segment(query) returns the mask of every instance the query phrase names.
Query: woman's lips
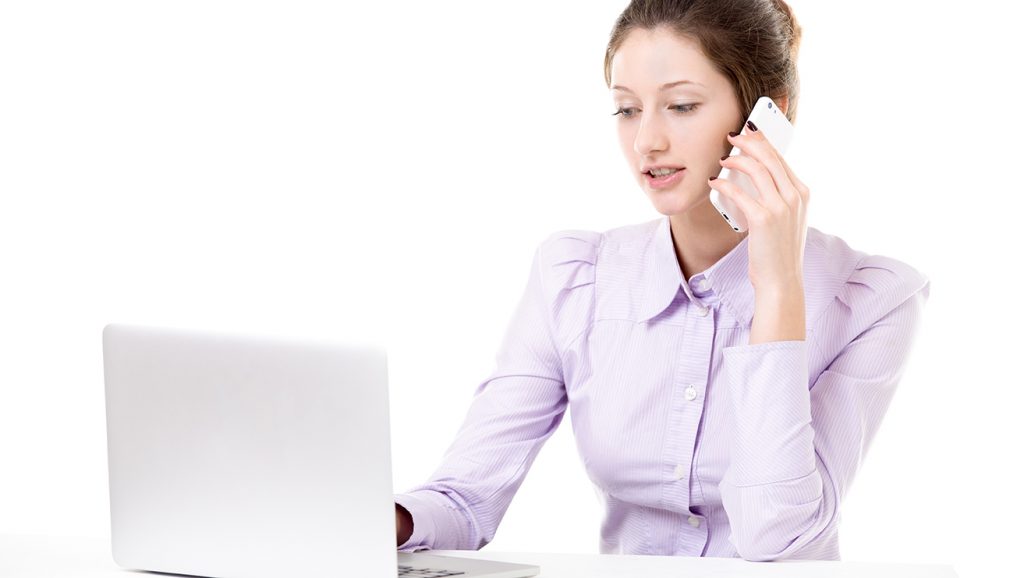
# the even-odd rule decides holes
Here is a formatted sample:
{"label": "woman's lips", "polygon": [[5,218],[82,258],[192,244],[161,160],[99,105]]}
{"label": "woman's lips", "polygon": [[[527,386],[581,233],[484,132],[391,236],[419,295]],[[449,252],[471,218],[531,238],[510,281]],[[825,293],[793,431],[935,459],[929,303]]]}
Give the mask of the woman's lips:
{"label": "woman's lips", "polygon": [[649,186],[657,189],[670,187],[677,183],[683,176],[686,168],[680,169],[671,174],[661,177],[655,177],[648,173],[644,173],[644,177]]}

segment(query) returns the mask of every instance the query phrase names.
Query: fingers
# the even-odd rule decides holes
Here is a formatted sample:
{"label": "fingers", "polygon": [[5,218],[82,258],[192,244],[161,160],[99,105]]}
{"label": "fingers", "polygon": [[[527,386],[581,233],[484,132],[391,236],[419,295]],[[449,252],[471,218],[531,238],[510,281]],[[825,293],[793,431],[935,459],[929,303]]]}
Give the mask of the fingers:
{"label": "fingers", "polygon": [[726,179],[715,178],[709,181],[709,185],[714,189],[718,191],[735,204],[743,213],[745,218],[748,223],[762,223],[764,219],[765,208],[752,198],[737,185]]}
{"label": "fingers", "polygon": [[[774,202],[776,197],[792,207],[797,206],[809,198],[807,187],[800,182],[782,157],[761,131],[752,129],[749,122],[747,133],[734,136],[726,136],[730,143],[741,149],[748,158],[745,160],[755,159],[757,164],[746,163],[742,156],[729,157],[722,165],[732,168],[728,163],[736,164],[736,169],[748,174],[758,187],[767,206]],[[763,173],[770,175],[773,186],[767,186]],[[759,183],[756,175],[762,173]],[[761,169],[757,168],[756,164],[762,165]]]}
{"label": "fingers", "polygon": [[743,155],[735,155],[720,160],[720,164],[724,167],[741,172],[748,176],[760,194],[756,200],[746,194],[742,195],[767,208],[778,211],[789,210],[788,202],[784,200],[776,190],[776,185],[772,176],[764,165],[753,158]]}

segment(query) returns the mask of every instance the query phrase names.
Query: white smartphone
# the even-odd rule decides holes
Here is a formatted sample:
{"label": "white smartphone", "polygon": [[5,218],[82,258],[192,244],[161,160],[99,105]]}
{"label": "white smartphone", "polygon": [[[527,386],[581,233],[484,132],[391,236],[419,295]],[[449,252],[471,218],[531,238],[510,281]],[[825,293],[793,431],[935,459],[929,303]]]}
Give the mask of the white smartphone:
{"label": "white smartphone", "polygon": [[[767,139],[783,157],[793,137],[793,127],[785,115],[769,97],[763,96],[757,100],[748,118]],[[715,189],[710,190],[710,200],[727,223],[738,233],[748,230],[748,224],[741,210]],[[757,199],[759,194],[755,184],[744,172],[723,168],[717,178],[726,178],[737,185],[752,198]],[[730,156],[745,154],[735,145],[730,152]],[[740,133],[745,134],[751,132],[745,121]]]}

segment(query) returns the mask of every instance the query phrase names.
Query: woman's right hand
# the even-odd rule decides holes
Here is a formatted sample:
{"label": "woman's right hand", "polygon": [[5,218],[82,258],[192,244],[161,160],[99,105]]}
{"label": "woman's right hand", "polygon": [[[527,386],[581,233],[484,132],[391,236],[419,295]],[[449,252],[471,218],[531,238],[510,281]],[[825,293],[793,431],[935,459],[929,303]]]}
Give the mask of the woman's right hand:
{"label": "woman's right hand", "polygon": [[395,505],[396,523],[396,537],[397,541],[396,546],[400,546],[409,540],[413,530],[413,523],[411,515],[404,507],[396,503]]}

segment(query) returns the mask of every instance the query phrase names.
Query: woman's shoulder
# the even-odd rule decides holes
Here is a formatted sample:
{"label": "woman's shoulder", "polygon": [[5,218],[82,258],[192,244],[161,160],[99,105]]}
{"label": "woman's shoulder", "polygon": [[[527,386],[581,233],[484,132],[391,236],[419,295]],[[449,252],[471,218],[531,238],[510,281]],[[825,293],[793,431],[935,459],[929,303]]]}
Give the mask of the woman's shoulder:
{"label": "woman's shoulder", "polygon": [[[808,317],[809,327],[819,315],[837,307],[848,320],[859,319],[866,327],[914,297],[921,307],[929,296],[930,280],[926,274],[905,261],[888,255],[869,253],[852,247],[841,237],[823,232],[813,227],[808,227],[805,255],[804,272],[808,307],[813,317]],[[832,326],[836,319],[821,319]]]}
{"label": "woman's shoulder", "polygon": [[534,258],[535,266],[533,274],[537,275],[543,301],[559,350],[564,351],[592,322],[595,297],[596,269],[598,258],[603,242],[603,234],[598,231],[575,229],[563,229],[551,233],[537,246]]}
{"label": "woman's shoulder", "polygon": [[549,234],[537,249],[538,272],[554,328],[563,344],[568,347],[601,315],[607,315],[610,307],[616,313],[646,293],[642,276],[647,253],[661,218],[602,230],[562,229]]}
{"label": "woman's shoulder", "polygon": [[929,286],[929,277],[917,268],[903,260],[888,255],[874,254],[853,248],[841,237],[823,232],[813,227],[808,227],[805,266],[809,266],[826,274],[836,287],[840,298],[853,295],[860,287],[880,295],[891,295],[895,298],[906,297]]}
{"label": "woman's shoulder", "polygon": [[595,283],[596,269],[614,267],[624,249],[634,248],[651,241],[652,233],[659,223],[658,219],[644,222],[625,225],[600,231],[581,229],[562,229],[549,234],[540,244],[538,251],[539,265],[546,278],[546,284],[556,291],[570,290],[585,285]]}
{"label": "woman's shoulder", "polygon": [[554,269],[564,265],[572,264],[574,268],[591,268],[596,264],[597,256],[603,241],[603,232],[578,229],[563,229],[550,234],[542,241],[538,250],[542,266],[546,269]]}
{"label": "woman's shoulder", "polygon": [[536,256],[542,287],[549,303],[557,309],[564,309],[569,295],[595,283],[596,277],[595,270],[604,235],[598,231],[578,229],[562,229],[549,234],[537,247]]}

